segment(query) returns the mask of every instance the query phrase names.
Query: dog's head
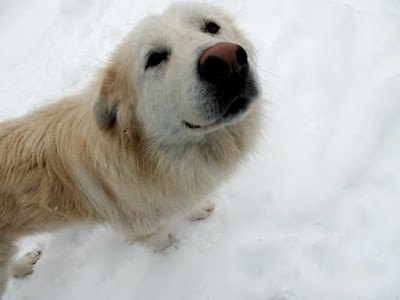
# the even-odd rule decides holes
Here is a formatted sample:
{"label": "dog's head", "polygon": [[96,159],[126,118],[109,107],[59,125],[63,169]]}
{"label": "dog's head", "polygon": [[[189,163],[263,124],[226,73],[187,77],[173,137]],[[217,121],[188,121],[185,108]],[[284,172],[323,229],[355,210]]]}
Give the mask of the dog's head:
{"label": "dog's head", "polygon": [[254,50],[252,46],[233,23],[232,19],[219,8],[203,3],[178,3],[173,5],[162,14],[150,16],[137,25],[133,31],[120,46],[114,54],[113,62],[106,69],[99,95],[94,106],[95,117],[100,128],[105,130],[114,126],[122,109],[131,109],[140,127],[149,135],[164,138],[169,141],[197,140],[209,133],[239,122],[245,118],[259,94],[258,78],[255,71]]}

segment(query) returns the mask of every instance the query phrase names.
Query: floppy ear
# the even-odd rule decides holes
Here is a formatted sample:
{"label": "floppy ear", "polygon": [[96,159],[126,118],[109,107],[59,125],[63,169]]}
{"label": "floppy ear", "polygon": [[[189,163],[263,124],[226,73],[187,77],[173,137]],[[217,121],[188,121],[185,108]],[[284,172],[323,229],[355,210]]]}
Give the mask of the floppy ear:
{"label": "floppy ear", "polygon": [[115,124],[117,112],[116,107],[110,106],[110,103],[108,102],[106,97],[100,96],[99,97],[95,102],[93,109],[94,115],[98,126],[101,130],[105,130],[110,128]]}
{"label": "floppy ear", "polygon": [[132,49],[130,39],[124,41],[116,48],[111,56],[107,66],[101,70],[100,77],[100,81],[97,86],[98,91],[92,107],[94,116],[98,127],[103,131],[113,129],[117,127],[124,130],[131,127],[134,122],[133,107],[135,104],[135,92],[133,76],[134,76],[134,55],[132,55]]}
{"label": "floppy ear", "polygon": [[93,110],[96,122],[98,126],[101,130],[106,130],[114,126],[116,122],[118,106],[116,96],[114,91],[116,86],[117,74],[114,69],[109,67],[103,73],[103,78],[101,84],[99,93],[94,103]]}

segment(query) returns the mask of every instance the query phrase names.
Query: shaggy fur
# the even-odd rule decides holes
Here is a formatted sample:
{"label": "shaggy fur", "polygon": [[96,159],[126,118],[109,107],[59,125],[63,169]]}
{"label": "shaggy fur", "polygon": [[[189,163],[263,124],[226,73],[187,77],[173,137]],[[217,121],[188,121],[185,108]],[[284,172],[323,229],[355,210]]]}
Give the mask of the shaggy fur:
{"label": "shaggy fur", "polygon": [[[128,243],[141,242],[161,250],[170,244],[170,236],[166,230],[169,219],[179,215],[188,215],[201,206],[207,196],[231,174],[252,147],[260,125],[260,101],[255,101],[242,116],[211,129],[195,130],[183,126],[181,120],[202,124],[209,123],[212,118],[197,111],[199,106],[208,106],[204,99],[197,100],[202,92],[195,74],[197,62],[203,50],[222,41],[240,44],[248,53],[250,69],[254,66],[254,52],[251,45],[233,24],[232,20],[219,9],[205,4],[183,3],[174,5],[162,14],[148,17],[117,47],[106,67],[100,71],[96,80],[81,94],[66,98],[19,118],[0,123],[0,296],[10,275],[25,275],[19,267],[19,274],[11,264],[15,240],[24,235],[38,232],[58,230],[70,224],[108,224],[126,235]],[[146,59],[154,47],[158,49],[168,47],[170,57],[159,66],[146,70]],[[221,34],[213,36],[200,30],[205,19],[211,19],[221,25]],[[32,259],[24,259],[33,265],[38,257],[31,254]]]}

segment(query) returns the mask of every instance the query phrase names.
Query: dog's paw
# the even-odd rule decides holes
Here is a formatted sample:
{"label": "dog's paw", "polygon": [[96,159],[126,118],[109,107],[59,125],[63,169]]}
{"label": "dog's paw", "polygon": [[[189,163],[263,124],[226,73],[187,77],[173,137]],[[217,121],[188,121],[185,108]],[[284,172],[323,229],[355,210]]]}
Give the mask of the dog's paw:
{"label": "dog's paw", "polygon": [[38,251],[33,251],[28,253],[21,257],[14,260],[13,259],[12,266],[12,275],[15,277],[23,277],[25,276],[33,273],[34,266],[41,256],[41,251],[37,250]]}
{"label": "dog's paw", "polygon": [[210,201],[207,201],[196,211],[189,216],[189,220],[194,221],[204,220],[204,219],[208,218],[213,211],[215,207],[215,204]]}
{"label": "dog's paw", "polygon": [[174,245],[175,241],[175,239],[172,234],[168,234],[167,236],[159,236],[150,240],[147,245],[149,246],[154,253],[158,253],[162,252],[167,249]]}
{"label": "dog's paw", "polygon": [[155,253],[157,253],[162,252],[168,248],[169,248],[174,245],[176,241],[172,234],[171,234],[166,231],[162,230],[152,234],[144,236],[133,238],[131,236],[126,238],[125,241],[127,241],[131,244],[138,242]]}

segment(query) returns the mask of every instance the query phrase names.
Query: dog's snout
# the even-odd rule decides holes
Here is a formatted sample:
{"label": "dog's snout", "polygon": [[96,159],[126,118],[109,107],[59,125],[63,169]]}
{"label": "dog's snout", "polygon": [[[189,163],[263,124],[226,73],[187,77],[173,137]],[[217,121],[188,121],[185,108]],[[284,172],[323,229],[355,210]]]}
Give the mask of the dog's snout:
{"label": "dog's snout", "polygon": [[248,59],[246,51],[240,46],[232,43],[222,42],[211,47],[205,50],[200,57],[198,67],[198,71],[202,79],[211,82],[223,82],[235,78],[246,77],[248,70]]}

